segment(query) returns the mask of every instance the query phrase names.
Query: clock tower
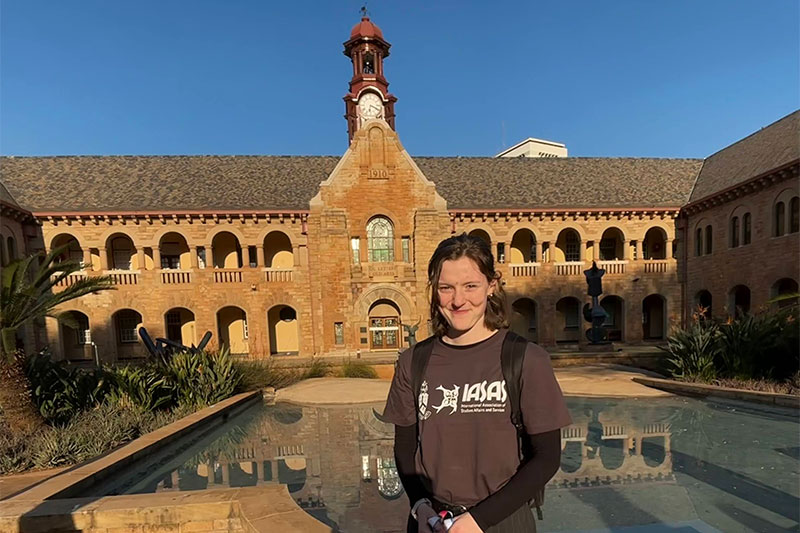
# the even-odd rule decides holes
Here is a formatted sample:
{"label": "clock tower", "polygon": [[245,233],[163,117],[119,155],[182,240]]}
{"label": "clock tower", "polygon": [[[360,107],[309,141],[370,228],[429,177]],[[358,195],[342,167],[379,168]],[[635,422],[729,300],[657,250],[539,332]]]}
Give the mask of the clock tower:
{"label": "clock tower", "polygon": [[398,98],[388,92],[388,84],[383,73],[383,60],[389,56],[390,44],[385,41],[379,27],[372,22],[366,14],[366,10],[362,8],[362,20],[353,27],[349,40],[344,43],[344,54],[350,58],[353,66],[353,76],[349,84],[350,90],[344,97],[346,109],[345,117],[348,123],[348,138],[351,143],[355,133],[365,121],[372,119],[384,119],[391,128],[395,128],[394,104]]}

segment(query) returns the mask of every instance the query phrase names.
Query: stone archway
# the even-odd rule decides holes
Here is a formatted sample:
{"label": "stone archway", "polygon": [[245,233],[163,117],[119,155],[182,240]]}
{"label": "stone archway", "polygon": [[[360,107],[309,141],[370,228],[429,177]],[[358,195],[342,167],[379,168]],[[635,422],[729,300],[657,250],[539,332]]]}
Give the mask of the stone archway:
{"label": "stone archway", "polygon": [[406,293],[397,287],[389,284],[379,284],[370,288],[360,295],[354,306],[354,310],[358,319],[362,349],[397,349],[407,345],[403,323],[410,324],[416,323],[419,317],[414,315],[414,308],[411,304],[411,300]]}

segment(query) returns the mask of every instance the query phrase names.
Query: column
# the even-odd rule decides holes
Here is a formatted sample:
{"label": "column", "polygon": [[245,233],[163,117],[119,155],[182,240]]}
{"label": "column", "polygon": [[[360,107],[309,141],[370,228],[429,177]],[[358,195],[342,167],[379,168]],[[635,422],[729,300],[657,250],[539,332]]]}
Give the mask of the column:
{"label": "column", "polygon": [[556,258],[555,249],[555,242],[551,241],[547,243],[548,245],[548,252],[549,256],[548,261],[550,263],[555,263]]}
{"label": "column", "polygon": [[257,485],[263,485],[265,480],[264,477],[264,462],[262,458],[256,462],[256,469],[257,475],[256,477],[257,481]]}
{"label": "column", "polygon": [[665,242],[665,258],[668,259],[672,259],[673,257],[673,240],[668,238]]}
{"label": "column", "polygon": [[633,252],[632,254],[633,248],[633,241],[629,239],[626,243],[625,253],[624,255],[624,259],[628,260],[632,260]]}
{"label": "column", "polygon": [[643,258],[642,240],[640,239],[635,241],[636,257],[637,260],[642,260]]}
{"label": "column", "polygon": [[593,260],[596,261],[600,261],[600,257],[599,240],[594,240],[593,243]]}
{"label": "column", "polygon": [[538,241],[534,243],[534,256],[532,259],[532,261],[537,263],[541,262],[541,245]]}
{"label": "column", "polygon": [[144,248],[140,247],[136,250],[137,255],[138,269],[144,271],[146,266]]}
{"label": "column", "polygon": [[225,487],[229,487],[230,485],[230,472],[229,468],[230,468],[228,463],[223,463],[222,465],[221,463],[222,475],[222,483]]}
{"label": "column", "polygon": [[580,239],[579,244],[579,261],[584,262],[585,262],[586,252],[586,241]]}
{"label": "column", "polygon": [[191,246],[190,249],[190,265],[192,269],[198,269],[199,265],[197,246]]}
{"label": "column", "polygon": [[209,489],[215,484],[215,478],[214,461],[209,461],[207,464],[207,483]]}
{"label": "column", "polygon": [[100,269],[104,271],[109,269],[107,249],[103,247],[98,248],[100,258]]}
{"label": "column", "polygon": [[152,248],[153,252],[154,269],[156,270],[160,270],[161,268],[161,258],[160,247],[156,246]]}
{"label": "column", "polygon": [[90,248],[86,248],[82,250],[83,256],[83,260],[82,258],[84,268],[91,264],[91,252]]}
{"label": "column", "polygon": [[265,260],[265,251],[263,243],[258,245],[257,246],[257,267],[260,268],[266,267]]}

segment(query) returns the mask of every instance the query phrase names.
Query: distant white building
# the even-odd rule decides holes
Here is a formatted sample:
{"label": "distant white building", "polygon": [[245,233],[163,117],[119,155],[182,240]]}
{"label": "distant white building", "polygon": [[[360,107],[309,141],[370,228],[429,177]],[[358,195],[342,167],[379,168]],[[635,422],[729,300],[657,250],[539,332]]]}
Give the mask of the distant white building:
{"label": "distant white building", "polygon": [[567,157],[568,153],[566,146],[563,144],[551,141],[533,138],[528,138],[496,155],[495,157],[529,157],[533,158],[542,157],[548,158],[555,157]]}

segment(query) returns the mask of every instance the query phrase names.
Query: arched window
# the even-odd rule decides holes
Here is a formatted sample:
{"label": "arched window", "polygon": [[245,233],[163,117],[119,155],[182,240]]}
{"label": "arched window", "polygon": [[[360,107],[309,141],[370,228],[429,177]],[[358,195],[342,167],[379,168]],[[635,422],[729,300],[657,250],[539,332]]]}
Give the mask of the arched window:
{"label": "arched window", "polygon": [[743,244],[745,245],[750,244],[751,240],[751,217],[750,213],[745,213],[743,216]]}
{"label": "arched window", "polygon": [[712,229],[712,225],[707,225],[705,229],[705,254],[711,254],[713,249],[712,242],[713,236]]}
{"label": "arched window", "polygon": [[7,253],[9,262],[13,261],[17,259],[17,252],[16,247],[15,240],[11,235],[7,239]]}
{"label": "arched window", "polygon": [[790,201],[790,226],[789,233],[795,233],[800,231],[800,197],[794,196]]}
{"label": "arched window", "polygon": [[696,231],[695,242],[695,255],[700,257],[703,253],[703,229],[698,227]]}
{"label": "arched window", "polygon": [[785,204],[782,202],[778,202],[774,208],[774,213],[773,236],[778,237],[784,235],[785,231]]}
{"label": "arched window", "polygon": [[368,249],[370,261],[375,262],[394,262],[394,245],[393,228],[390,220],[384,217],[374,217],[367,225],[367,229]]}
{"label": "arched window", "polygon": [[736,215],[730,219],[729,238],[729,246],[734,248],[739,246],[739,219]]}

